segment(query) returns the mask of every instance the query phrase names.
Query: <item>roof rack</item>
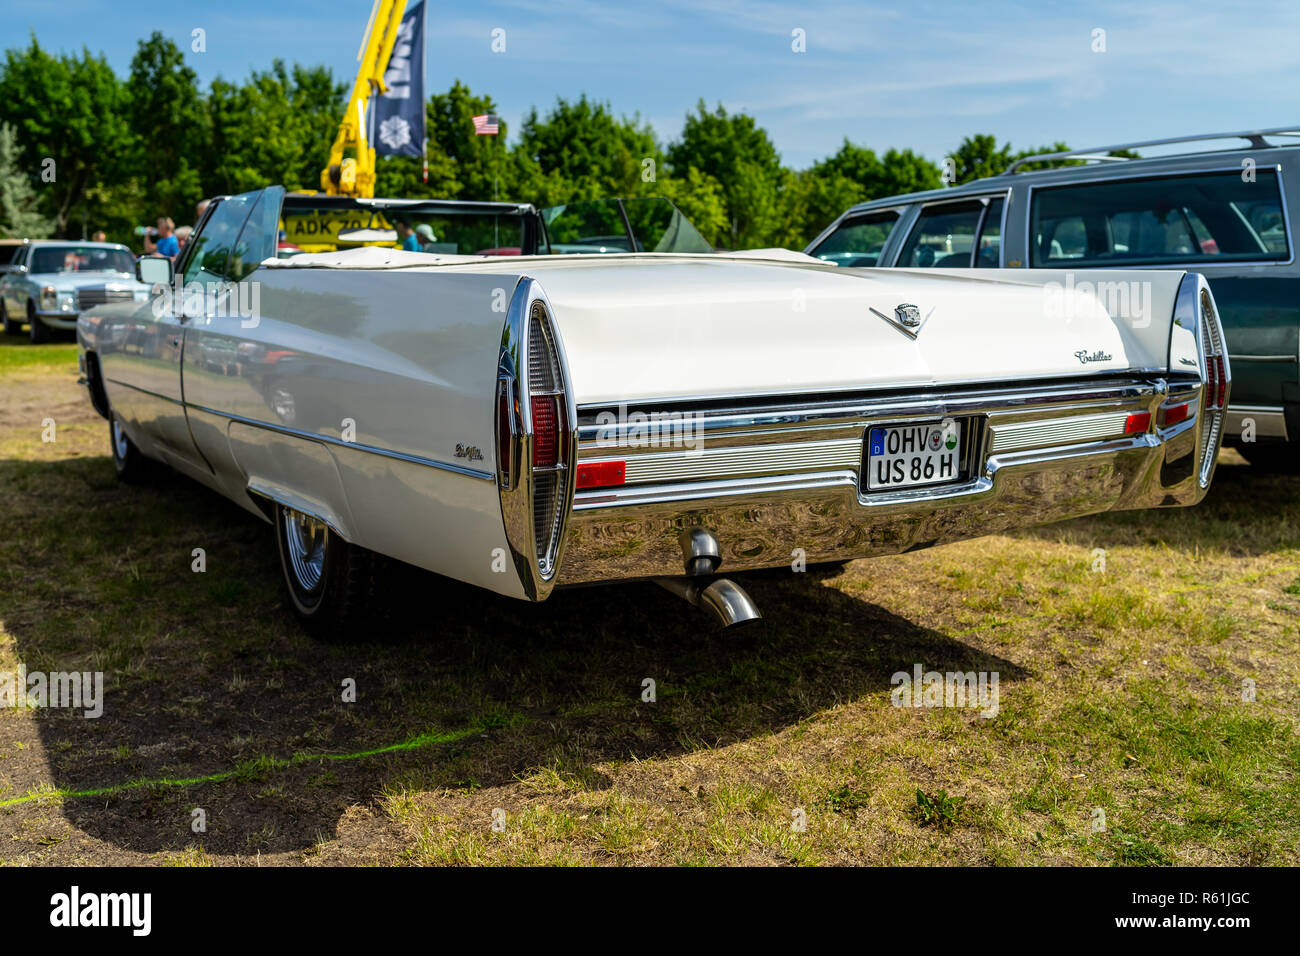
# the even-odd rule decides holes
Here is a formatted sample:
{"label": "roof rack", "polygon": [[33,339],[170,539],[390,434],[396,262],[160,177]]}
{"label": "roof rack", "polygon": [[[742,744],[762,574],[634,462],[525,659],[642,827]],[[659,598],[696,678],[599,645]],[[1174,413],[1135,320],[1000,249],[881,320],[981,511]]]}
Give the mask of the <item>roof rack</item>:
{"label": "roof rack", "polygon": [[1098,161],[1126,161],[1128,157],[1108,156],[1111,151],[1136,149],[1143,147],[1228,139],[1244,139],[1248,141],[1250,148],[1260,149],[1269,148],[1273,145],[1264,140],[1264,136],[1279,136],[1300,137],[1300,125],[1268,129],[1195,135],[1126,143],[1050,153],[1038,154],[1017,159],[1004,171],[1003,175],[1015,173],[1023,166],[1030,163],[1068,159],[1080,159]]}

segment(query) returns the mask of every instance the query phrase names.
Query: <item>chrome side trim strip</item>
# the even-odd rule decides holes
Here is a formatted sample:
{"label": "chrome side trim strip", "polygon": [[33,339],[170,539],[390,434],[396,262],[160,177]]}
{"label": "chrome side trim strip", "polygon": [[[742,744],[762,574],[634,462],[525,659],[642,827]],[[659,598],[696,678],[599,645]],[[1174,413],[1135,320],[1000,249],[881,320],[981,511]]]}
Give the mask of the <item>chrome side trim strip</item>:
{"label": "chrome side trim strip", "polygon": [[185,407],[231,421],[295,437],[360,451],[378,456],[434,468],[473,478],[494,481],[496,476],[492,473],[450,464],[419,456],[356,442],[349,442],[330,436],[245,417],[199,405],[190,404]]}
{"label": "chrome side trim strip", "polygon": [[1244,428],[1244,421],[1251,418],[1255,423],[1255,437],[1275,438],[1291,440],[1287,429],[1285,415],[1282,409],[1262,406],[1230,406],[1226,412],[1225,431],[1233,435],[1240,435]]}
{"label": "chrome side trim strip", "polygon": [[158,393],[117,379],[105,377],[105,381],[131,389],[134,391],[177,405],[185,405],[182,401],[175,398]]}
{"label": "chrome side trim strip", "polygon": [[626,461],[626,483],[663,482],[678,480],[699,480],[736,475],[766,474],[835,468],[850,468],[856,471],[861,463],[862,439],[854,438],[706,450],[667,452],[627,456]]}
{"label": "chrome side trim strip", "polygon": [[1056,444],[1081,442],[1086,440],[1123,436],[1129,412],[1117,412],[1048,421],[1038,421],[992,426],[991,452],[1000,452]]}
{"label": "chrome side trim strip", "polygon": [[[923,394],[942,395],[946,400],[993,394],[1011,394],[1006,389],[1017,387],[1030,394],[1045,394],[1048,389],[1078,388],[1082,389],[1104,387],[1104,383],[1122,381],[1127,385],[1133,385],[1132,380],[1170,376],[1170,369],[1164,366],[1109,369],[1086,375],[1071,373],[1042,377],[1037,388],[1029,393],[1023,378],[990,379],[973,382],[928,380],[893,383],[877,389],[874,395],[863,385],[821,388],[817,394],[827,396],[844,396],[843,401],[860,400],[865,403],[894,401]],[[668,408],[699,402],[780,400],[794,398],[802,399],[801,407],[808,407],[809,388],[803,388],[725,395],[703,393],[677,396],[651,396],[623,401],[626,406]],[[617,400],[585,402],[578,406],[579,417],[586,413],[617,407]],[[962,388],[963,392],[936,392],[940,390]]]}

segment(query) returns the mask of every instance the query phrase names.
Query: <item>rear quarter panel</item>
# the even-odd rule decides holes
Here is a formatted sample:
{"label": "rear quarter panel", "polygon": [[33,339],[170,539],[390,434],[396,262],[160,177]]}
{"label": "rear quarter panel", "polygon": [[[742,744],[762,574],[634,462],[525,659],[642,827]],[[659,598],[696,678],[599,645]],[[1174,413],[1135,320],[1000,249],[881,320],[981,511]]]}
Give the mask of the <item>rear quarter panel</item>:
{"label": "rear quarter panel", "polygon": [[[248,281],[259,283],[260,303],[256,319],[217,315],[188,326],[183,376],[185,400],[195,441],[230,495],[243,494],[246,487],[316,511],[352,542],[430,570],[512,596],[523,594],[513,570],[494,571],[494,548],[507,549],[495,477],[495,380],[501,332],[516,277],[416,270],[369,270],[261,268]],[[478,450],[457,456],[457,448]]]}

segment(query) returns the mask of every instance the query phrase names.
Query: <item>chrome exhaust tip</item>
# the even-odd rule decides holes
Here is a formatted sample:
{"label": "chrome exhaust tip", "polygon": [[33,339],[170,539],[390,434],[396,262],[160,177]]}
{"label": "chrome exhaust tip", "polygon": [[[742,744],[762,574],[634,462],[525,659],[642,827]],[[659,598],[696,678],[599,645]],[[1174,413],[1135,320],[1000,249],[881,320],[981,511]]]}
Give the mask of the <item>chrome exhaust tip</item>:
{"label": "chrome exhaust tip", "polygon": [[748,594],[735,582],[725,578],[717,578],[703,585],[690,578],[656,578],[655,583],[684,599],[695,606],[711,612],[725,629],[761,620],[763,616]]}

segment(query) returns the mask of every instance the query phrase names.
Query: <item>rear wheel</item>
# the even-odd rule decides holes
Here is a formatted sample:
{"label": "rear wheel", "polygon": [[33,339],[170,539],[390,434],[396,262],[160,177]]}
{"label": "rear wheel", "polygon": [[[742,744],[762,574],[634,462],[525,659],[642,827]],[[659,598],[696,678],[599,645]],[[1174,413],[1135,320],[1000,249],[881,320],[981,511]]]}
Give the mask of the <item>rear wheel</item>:
{"label": "rear wheel", "polygon": [[1251,465],[1262,470],[1281,473],[1294,473],[1300,470],[1300,443],[1292,442],[1279,442],[1275,443],[1243,443],[1233,446]]}
{"label": "rear wheel", "polygon": [[44,344],[50,340],[50,330],[37,316],[34,304],[29,301],[27,309],[27,316],[30,329],[30,341],[34,344]]}
{"label": "rear wheel", "polygon": [[320,520],[276,503],[274,519],[280,563],[295,613],[306,629],[321,639],[338,640],[366,636],[365,629],[382,621],[386,614],[379,594],[383,587],[386,561],[381,556],[346,541]]}
{"label": "rear wheel", "polygon": [[6,335],[18,335],[21,331],[21,324],[11,319],[8,313],[7,309],[2,300],[0,300],[0,322],[2,322],[3,330]]}

